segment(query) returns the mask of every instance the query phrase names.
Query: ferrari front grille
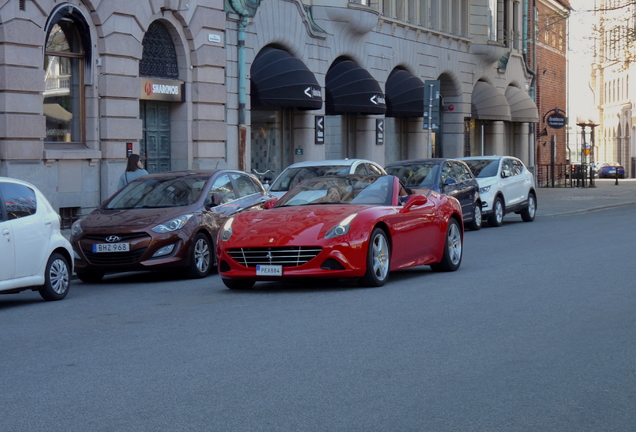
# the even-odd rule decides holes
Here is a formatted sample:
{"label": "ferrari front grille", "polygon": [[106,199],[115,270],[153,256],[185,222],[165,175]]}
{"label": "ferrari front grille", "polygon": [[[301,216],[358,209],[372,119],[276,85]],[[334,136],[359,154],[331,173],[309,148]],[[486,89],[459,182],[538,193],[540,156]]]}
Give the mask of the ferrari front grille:
{"label": "ferrari front grille", "polygon": [[242,265],[248,267],[255,267],[258,265],[280,265],[284,267],[293,267],[305,264],[314,258],[321,252],[322,248],[318,247],[272,247],[270,248],[245,248],[229,249],[227,252],[233,259]]}

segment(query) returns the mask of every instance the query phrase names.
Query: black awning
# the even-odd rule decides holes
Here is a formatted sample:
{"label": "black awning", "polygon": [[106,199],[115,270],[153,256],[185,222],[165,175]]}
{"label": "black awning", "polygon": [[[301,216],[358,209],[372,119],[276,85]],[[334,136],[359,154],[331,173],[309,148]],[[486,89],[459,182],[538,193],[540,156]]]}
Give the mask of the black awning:
{"label": "black awning", "polygon": [[423,117],[424,107],[424,82],[406,70],[400,69],[396,69],[390,74],[386,84],[386,104],[387,106],[386,117]]}
{"label": "black awning", "polygon": [[326,94],[325,100],[326,106],[326,114],[360,113],[365,114],[384,114],[386,110],[384,95],[378,82],[365,70],[349,59],[335,62],[327,73],[325,86]]}
{"label": "black awning", "polygon": [[322,95],[321,88],[314,75],[305,65],[302,61],[283,50],[270,47],[265,47],[257,56],[252,64],[250,71],[251,87],[251,103],[252,107],[267,106],[306,109],[310,110],[322,108]]}

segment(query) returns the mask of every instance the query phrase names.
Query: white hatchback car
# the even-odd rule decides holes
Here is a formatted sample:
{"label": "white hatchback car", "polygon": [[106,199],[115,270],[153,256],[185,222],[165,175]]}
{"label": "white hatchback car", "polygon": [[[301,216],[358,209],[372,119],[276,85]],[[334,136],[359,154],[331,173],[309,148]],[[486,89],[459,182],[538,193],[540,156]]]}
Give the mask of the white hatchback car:
{"label": "white hatchback car", "polygon": [[516,213],[521,215],[523,221],[530,222],[534,220],[537,207],[537,203],[534,176],[519,159],[509,156],[477,156],[461,158],[468,165],[478,181],[480,188],[480,195],[482,202],[482,214],[490,226],[497,227],[502,225],[504,216],[509,213]]}
{"label": "white hatchback car", "polygon": [[43,194],[34,186],[26,182],[0,176],[0,294],[15,293],[26,290],[37,290],[45,300],[61,300],[67,295],[70,285],[70,279],[73,269],[73,252],[70,242],[60,233],[60,218]]}
{"label": "white hatchback car", "polygon": [[387,175],[382,166],[372,161],[363,159],[336,159],[338,160],[308,161],[293,164],[286,168],[273,182],[269,188],[269,192],[273,195],[279,198],[296,185],[304,180],[316,177],[331,175],[362,174]]}

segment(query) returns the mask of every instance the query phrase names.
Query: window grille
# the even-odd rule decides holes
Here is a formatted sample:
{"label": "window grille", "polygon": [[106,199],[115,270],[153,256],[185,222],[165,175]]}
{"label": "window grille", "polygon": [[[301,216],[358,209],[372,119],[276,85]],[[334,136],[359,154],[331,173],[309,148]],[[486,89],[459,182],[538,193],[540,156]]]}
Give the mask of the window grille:
{"label": "window grille", "polygon": [[153,22],[149,27],[142,41],[143,52],[139,67],[139,76],[171,79],[178,79],[178,66],[177,57],[173,41],[168,31],[165,26],[157,22]]}

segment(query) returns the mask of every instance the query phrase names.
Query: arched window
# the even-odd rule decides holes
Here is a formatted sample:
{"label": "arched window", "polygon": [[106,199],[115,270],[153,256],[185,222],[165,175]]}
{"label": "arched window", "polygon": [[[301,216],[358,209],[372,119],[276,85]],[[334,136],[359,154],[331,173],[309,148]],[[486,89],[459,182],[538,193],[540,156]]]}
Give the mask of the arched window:
{"label": "arched window", "polygon": [[170,79],[178,79],[178,64],[177,57],[173,41],[168,31],[164,25],[157,21],[151,23],[142,41],[142,59],[139,64],[139,75],[145,77],[150,77]]}
{"label": "arched window", "polygon": [[43,112],[46,117],[46,142],[84,143],[85,139],[84,128],[84,82],[85,66],[91,64],[85,60],[90,57],[90,44],[88,26],[77,6],[66,4],[57,8],[48,21],[46,28],[46,38],[44,62],[45,78],[45,83]]}

